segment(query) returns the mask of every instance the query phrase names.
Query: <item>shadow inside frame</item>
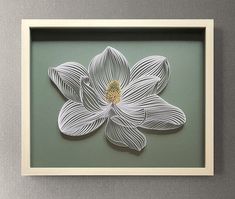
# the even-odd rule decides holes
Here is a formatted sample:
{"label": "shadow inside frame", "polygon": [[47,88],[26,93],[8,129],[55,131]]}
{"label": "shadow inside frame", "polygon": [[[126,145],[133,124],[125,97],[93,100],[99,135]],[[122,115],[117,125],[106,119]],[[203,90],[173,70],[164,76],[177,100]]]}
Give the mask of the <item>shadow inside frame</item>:
{"label": "shadow inside frame", "polygon": [[171,41],[175,40],[180,41],[204,41],[205,30],[202,28],[159,28],[102,28],[60,28],[39,28],[35,29],[31,29],[31,37],[32,41],[155,41],[159,40],[164,41]]}

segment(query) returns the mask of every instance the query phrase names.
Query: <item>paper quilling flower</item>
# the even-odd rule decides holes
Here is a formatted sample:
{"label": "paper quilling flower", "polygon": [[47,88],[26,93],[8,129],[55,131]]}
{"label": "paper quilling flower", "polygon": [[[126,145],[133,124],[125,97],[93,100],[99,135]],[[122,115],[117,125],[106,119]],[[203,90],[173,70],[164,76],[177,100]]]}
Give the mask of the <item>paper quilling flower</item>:
{"label": "paper quilling flower", "polygon": [[158,95],[166,86],[168,82],[170,74],[169,62],[164,56],[150,56],[143,59],[138,62],[130,69],[126,58],[117,50],[111,47],[107,47],[103,52],[95,56],[91,61],[89,65],[88,70],[79,63],[69,62],[48,69],[48,75],[62,93],[68,100],[61,109],[58,118],[58,124],[60,131],[64,134],[71,136],[80,136],[88,134],[95,130],[105,123],[105,135],[108,140],[115,145],[141,151],[146,145],[146,137],[140,130],[141,128],[145,129],[160,130],[169,130],[181,127],[186,121],[186,117],[182,110],[168,103]]}

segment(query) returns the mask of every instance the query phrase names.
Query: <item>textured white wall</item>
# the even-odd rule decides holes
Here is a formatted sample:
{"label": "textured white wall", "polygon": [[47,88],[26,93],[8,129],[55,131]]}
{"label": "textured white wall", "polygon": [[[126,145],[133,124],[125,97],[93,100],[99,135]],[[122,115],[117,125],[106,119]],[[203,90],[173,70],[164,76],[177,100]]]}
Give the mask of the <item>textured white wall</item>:
{"label": "textured white wall", "polygon": [[[90,198],[104,199],[117,198],[124,198],[129,199],[144,198],[185,199],[183,198],[219,199],[223,198],[230,199],[235,198],[235,157],[234,153],[235,141],[234,127],[235,123],[235,87],[234,83],[235,67],[235,44],[234,40],[235,32],[234,20],[235,16],[235,1],[231,0],[218,1],[214,0],[141,0],[127,0],[123,1],[113,0],[77,0],[40,0],[20,0],[0,0],[0,116],[0,199],[38,199],[45,198],[49,199]],[[22,18],[157,18],[215,18],[215,24],[215,173],[215,177],[20,177],[20,52],[20,24]]]}

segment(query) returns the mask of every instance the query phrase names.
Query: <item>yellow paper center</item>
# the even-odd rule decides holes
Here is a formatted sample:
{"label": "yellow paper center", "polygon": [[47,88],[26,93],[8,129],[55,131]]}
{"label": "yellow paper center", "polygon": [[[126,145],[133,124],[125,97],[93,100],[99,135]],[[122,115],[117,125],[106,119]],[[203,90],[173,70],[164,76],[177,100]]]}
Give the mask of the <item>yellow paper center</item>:
{"label": "yellow paper center", "polygon": [[106,92],[106,100],[111,103],[116,104],[120,102],[121,96],[121,92],[120,85],[119,81],[115,80],[114,80],[112,81],[108,84],[108,86]]}

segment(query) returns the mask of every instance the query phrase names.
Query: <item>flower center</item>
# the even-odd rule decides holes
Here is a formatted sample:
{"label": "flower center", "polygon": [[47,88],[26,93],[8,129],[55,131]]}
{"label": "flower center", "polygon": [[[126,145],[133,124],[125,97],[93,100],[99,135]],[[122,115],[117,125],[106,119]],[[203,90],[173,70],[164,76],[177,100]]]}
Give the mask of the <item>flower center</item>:
{"label": "flower center", "polygon": [[109,82],[106,92],[106,96],[105,96],[107,101],[111,103],[116,104],[120,102],[121,96],[121,91],[120,84],[118,80],[112,80],[114,81]]}

